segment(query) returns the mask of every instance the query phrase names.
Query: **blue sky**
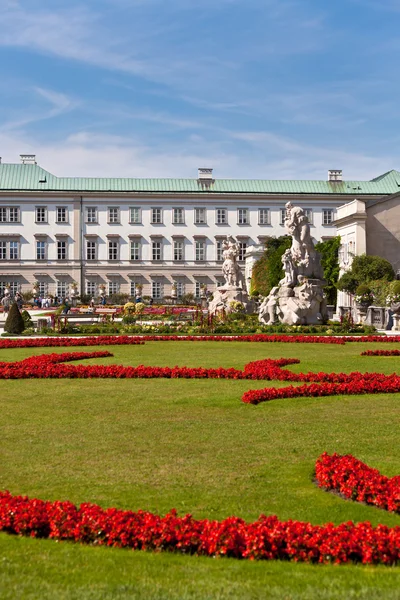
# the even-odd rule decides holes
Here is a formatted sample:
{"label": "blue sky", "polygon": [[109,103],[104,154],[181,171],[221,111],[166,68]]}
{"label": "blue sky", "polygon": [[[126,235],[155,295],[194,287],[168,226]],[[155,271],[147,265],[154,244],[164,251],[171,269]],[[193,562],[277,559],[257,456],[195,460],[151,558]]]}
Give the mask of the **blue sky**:
{"label": "blue sky", "polygon": [[346,179],[368,179],[400,165],[399,96],[400,0],[150,0],[0,0],[0,152],[3,162],[18,162],[20,153],[34,152],[40,165],[59,176],[196,177],[198,166],[213,167],[216,177],[271,179],[304,178],[325,179],[329,168],[342,168]]}

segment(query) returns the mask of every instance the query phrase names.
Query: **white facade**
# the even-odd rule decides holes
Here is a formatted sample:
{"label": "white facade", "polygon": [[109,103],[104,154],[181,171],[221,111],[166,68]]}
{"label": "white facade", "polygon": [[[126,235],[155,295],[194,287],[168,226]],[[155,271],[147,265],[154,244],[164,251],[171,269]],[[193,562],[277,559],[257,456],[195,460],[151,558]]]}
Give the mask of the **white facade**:
{"label": "white facade", "polygon": [[[350,199],[357,203],[353,195],[359,187],[346,185],[342,180],[311,182],[270,182],[266,180],[212,180],[212,169],[201,169],[197,180],[159,180],[59,179],[39,167],[33,158],[30,164],[14,165],[0,165],[0,293],[6,283],[12,283],[12,289],[30,290],[36,280],[42,293],[69,294],[72,282],[78,283],[78,293],[99,294],[99,286],[104,285],[107,293],[135,294],[135,285],[143,284],[142,295],[157,297],[170,296],[175,283],[180,295],[187,293],[200,294],[200,286],[205,284],[211,292],[223,282],[221,244],[226,235],[233,235],[242,245],[242,270],[247,247],[262,245],[268,237],[278,237],[286,234],[284,223],[285,204],[289,201],[305,209],[311,223],[311,234],[315,241],[336,236],[337,209]],[[369,191],[379,185],[372,180],[366,187],[368,198],[382,197]]]}

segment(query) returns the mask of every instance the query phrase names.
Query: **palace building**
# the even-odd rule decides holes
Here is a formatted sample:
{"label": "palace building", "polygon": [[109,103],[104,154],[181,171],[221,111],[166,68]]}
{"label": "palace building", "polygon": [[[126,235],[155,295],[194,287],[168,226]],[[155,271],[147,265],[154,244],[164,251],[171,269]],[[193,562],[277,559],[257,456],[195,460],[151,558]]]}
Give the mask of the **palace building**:
{"label": "palace building", "polygon": [[197,177],[192,179],[85,178],[57,177],[38,165],[34,155],[21,155],[19,164],[0,164],[0,294],[8,283],[12,292],[31,290],[33,282],[38,282],[40,295],[52,294],[63,297],[69,294],[71,284],[76,281],[80,293],[96,295],[100,285],[105,285],[108,294],[119,293],[135,295],[135,286],[143,284],[142,294],[158,298],[170,295],[174,283],[179,296],[189,292],[199,297],[202,283],[211,291],[222,282],[222,241],[228,234],[240,241],[242,266],[249,247],[262,246],[268,237],[284,235],[285,204],[289,201],[305,209],[311,225],[311,234],[315,241],[331,237],[337,234],[335,223],[338,207],[353,201],[374,202],[400,192],[400,172],[391,171],[370,181],[345,181],[340,170],[329,170],[327,180],[312,181],[220,179],[208,168],[199,168]]}

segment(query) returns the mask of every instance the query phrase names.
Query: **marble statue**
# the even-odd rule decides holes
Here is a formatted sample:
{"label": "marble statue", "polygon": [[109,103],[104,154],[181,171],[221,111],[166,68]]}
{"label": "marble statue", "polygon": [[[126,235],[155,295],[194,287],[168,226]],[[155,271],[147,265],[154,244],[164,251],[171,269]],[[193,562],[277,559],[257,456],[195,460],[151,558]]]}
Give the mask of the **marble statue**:
{"label": "marble statue", "polygon": [[310,232],[310,226],[306,215],[301,207],[294,206],[289,201],[285,207],[285,226],[292,239],[291,247],[285,251],[282,257],[284,276],[276,287],[272,289],[269,295],[261,304],[259,314],[259,321],[264,324],[272,324],[278,320],[282,323],[290,325],[315,324],[322,323],[327,320],[327,306],[326,299],[323,289],[326,283],[323,277],[323,272],[320,261],[320,255],[316,252]]}
{"label": "marble statue", "polygon": [[247,312],[253,311],[253,304],[249,299],[244,280],[238,261],[240,249],[240,246],[233,236],[228,235],[222,243],[222,256],[223,258],[222,271],[225,281],[224,285],[217,288],[213,295],[213,299],[209,304],[208,308],[211,313],[215,313],[223,311],[229,313],[232,309],[232,302],[241,302]]}

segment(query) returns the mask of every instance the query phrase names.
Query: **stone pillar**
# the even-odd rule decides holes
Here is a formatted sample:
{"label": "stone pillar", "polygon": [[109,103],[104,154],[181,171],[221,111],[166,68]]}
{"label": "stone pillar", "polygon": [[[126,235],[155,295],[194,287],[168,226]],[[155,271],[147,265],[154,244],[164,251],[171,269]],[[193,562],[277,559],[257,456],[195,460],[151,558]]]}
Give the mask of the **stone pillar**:
{"label": "stone pillar", "polygon": [[247,292],[250,293],[252,274],[253,269],[256,262],[263,256],[265,249],[264,245],[258,245],[256,246],[249,246],[246,251],[245,256],[245,281]]}

